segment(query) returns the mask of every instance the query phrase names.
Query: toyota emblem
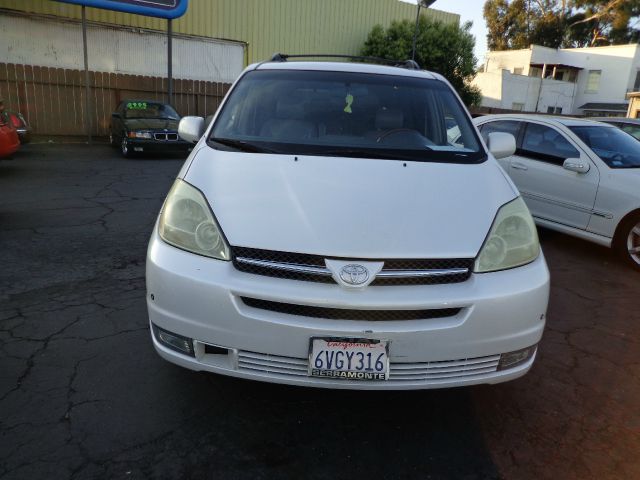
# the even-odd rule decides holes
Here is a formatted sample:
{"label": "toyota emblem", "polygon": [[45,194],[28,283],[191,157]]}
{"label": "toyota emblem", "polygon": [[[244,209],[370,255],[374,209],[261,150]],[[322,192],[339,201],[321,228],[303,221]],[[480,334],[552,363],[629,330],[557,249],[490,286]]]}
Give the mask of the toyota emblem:
{"label": "toyota emblem", "polygon": [[364,266],[356,264],[349,264],[344,266],[340,270],[339,275],[342,280],[347,284],[356,286],[364,284],[369,278],[369,272]]}

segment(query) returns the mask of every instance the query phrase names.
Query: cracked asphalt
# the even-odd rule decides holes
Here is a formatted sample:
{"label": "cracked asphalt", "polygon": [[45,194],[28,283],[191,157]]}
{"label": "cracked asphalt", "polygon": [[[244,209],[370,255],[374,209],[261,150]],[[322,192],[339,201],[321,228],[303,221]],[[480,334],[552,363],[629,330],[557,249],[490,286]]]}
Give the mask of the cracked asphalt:
{"label": "cracked asphalt", "polygon": [[183,161],[178,158],[123,159],[106,145],[28,145],[13,160],[0,162],[0,479],[78,478],[169,479],[373,478],[410,479],[640,479],[640,275],[618,262],[609,250],[549,231],[540,232],[552,276],[552,292],[546,332],[533,370],[524,378],[503,385],[420,392],[348,392],[297,388],[242,381],[180,369],[158,358],[150,343],[145,302],[144,264],[147,241],[161,203]]}

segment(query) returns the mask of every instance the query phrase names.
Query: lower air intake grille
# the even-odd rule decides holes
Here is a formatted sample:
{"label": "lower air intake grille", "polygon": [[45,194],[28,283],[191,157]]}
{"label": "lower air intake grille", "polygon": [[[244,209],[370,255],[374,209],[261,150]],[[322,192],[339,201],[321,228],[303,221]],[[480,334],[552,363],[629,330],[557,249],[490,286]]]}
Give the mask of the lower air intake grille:
{"label": "lower air intake grille", "polygon": [[286,314],[314,318],[320,318],[334,320],[384,321],[418,320],[450,317],[456,315],[460,312],[461,308],[433,309],[411,310],[360,310],[311,306],[276,302],[245,297],[241,297],[244,304],[250,307],[265,310]]}
{"label": "lower air intake grille", "polygon": [[[390,362],[390,378],[387,382],[394,385],[413,384],[435,385],[452,382],[477,379],[496,372],[500,355],[453,360],[412,363],[404,363]],[[308,377],[308,359],[296,358],[245,351],[238,351],[238,370],[253,374],[261,374],[279,378]],[[332,382],[340,382],[343,380],[317,379],[313,381]]]}

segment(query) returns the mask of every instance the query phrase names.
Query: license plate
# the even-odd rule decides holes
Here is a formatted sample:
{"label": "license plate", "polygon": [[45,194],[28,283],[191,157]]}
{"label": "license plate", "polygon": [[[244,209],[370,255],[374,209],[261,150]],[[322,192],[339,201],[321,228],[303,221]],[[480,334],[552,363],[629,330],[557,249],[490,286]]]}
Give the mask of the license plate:
{"label": "license plate", "polygon": [[367,339],[321,338],[312,338],[310,346],[309,367],[309,375],[317,377],[352,380],[374,381],[387,380],[389,375],[388,342],[384,341]]}

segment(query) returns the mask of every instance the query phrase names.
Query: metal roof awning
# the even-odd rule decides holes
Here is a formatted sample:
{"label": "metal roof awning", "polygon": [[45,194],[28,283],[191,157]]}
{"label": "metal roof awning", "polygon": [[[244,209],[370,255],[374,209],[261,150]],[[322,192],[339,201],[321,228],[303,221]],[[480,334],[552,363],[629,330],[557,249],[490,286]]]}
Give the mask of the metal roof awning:
{"label": "metal roof awning", "polygon": [[566,69],[581,70],[584,68],[571,65],[556,63],[545,63],[547,64],[539,63],[531,63],[530,65],[531,67],[542,68],[545,64],[547,67],[547,69],[554,67],[554,66],[559,69]]}
{"label": "metal roof awning", "polygon": [[626,112],[628,108],[628,103],[607,103],[589,102],[579,107],[579,109],[593,111],[623,112]]}

